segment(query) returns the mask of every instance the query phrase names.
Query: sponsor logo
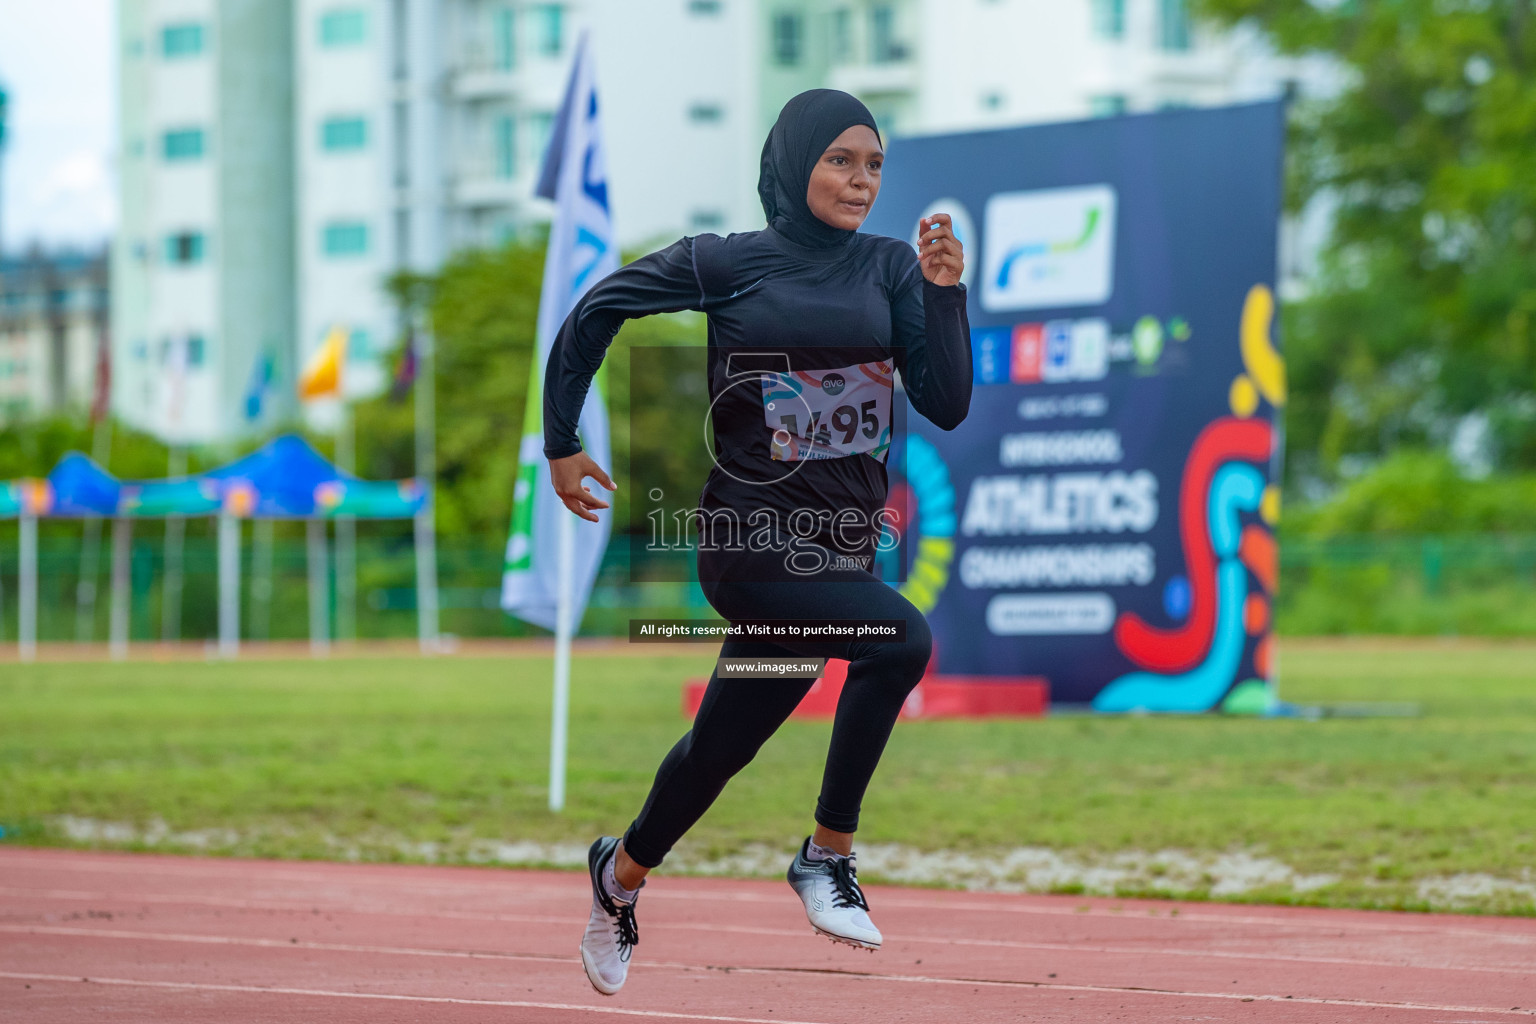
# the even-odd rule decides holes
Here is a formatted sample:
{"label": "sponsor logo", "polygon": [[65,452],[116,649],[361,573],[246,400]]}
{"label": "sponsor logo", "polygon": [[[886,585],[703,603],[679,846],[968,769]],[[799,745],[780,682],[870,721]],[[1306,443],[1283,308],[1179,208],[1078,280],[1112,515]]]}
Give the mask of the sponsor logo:
{"label": "sponsor logo", "polygon": [[1042,362],[1041,379],[1047,382],[1058,382],[1072,380],[1072,320],[1053,320],[1044,324],[1044,352]]}
{"label": "sponsor logo", "polygon": [[987,384],[1007,382],[1010,378],[1010,348],[1012,331],[1008,328],[978,328],[971,331],[974,374],[974,383]]}
{"label": "sponsor logo", "polygon": [[1150,367],[1156,363],[1163,350],[1164,334],[1162,325],[1157,318],[1149,315],[1141,317],[1132,329],[1131,346],[1135,360],[1143,367]]}
{"label": "sponsor logo", "polygon": [[823,391],[830,396],[839,395],[844,389],[846,382],[844,377],[840,374],[833,372],[825,375],[822,379],[820,385]]}
{"label": "sponsor logo", "polygon": [[1139,374],[1155,373],[1170,356],[1167,339],[1182,343],[1193,333],[1185,320],[1175,317],[1165,323],[1150,315],[1141,317],[1130,329],[1115,333],[1106,319],[1098,317],[1019,323],[1009,327],[973,328],[971,334],[975,384],[1091,382],[1106,379],[1112,364],[1133,364],[1130,368]]}
{"label": "sponsor logo", "polygon": [[1012,334],[1012,367],[1010,378],[1015,383],[1032,383],[1042,381],[1042,362],[1044,350],[1044,324],[1027,323],[1014,326]]}
{"label": "sponsor logo", "polygon": [[1096,318],[1073,321],[1071,336],[1071,361],[1072,379],[1083,381],[1103,379],[1108,373],[1109,326],[1106,320]]}
{"label": "sponsor logo", "polygon": [[1112,295],[1116,197],[1112,186],[1100,185],[1003,193],[992,196],[985,209],[985,245],[981,302],[983,309],[994,311],[1104,304]]}

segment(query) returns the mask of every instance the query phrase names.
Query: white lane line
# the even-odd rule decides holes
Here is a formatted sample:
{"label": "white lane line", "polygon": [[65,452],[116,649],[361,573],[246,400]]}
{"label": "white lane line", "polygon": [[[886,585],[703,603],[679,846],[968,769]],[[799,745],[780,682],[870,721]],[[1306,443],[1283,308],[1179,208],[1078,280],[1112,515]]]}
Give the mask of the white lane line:
{"label": "white lane line", "polygon": [[131,931],[115,929],[76,928],[61,926],[26,926],[0,925],[0,933],[72,936],[139,941],[153,941],[279,949],[323,951],[462,959],[491,959],[563,963],[579,961],[579,957],[541,954],[526,954],[495,951],[463,950],[381,946],[301,940],[297,941],[249,937]]}
{"label": "white lane line", "polygon": [[[1455,1012],[1536,1015],[1536,1007],[1527,1011],[1407,1002],[1383,1002],[1337,997],[1218,993],[1127,986],[1081,985],[1021,980],[972,979],[825,968],[743,966],[647,960],[646,967],[690,972],[719,971],[772,975],[799,974],[825,975],[856,980],[879,980],[917,984],[967,985],[1113,993],[1141,993],[1199,998],[1235,998],[1239,1000],[1403,1008]],[[554,963],[578,963],[580,957],[465,950],[442,950],[349,944],[199,935],[187,935],[88,928],[0,926],[0,931],[220,945],[371,954]]]}
{"label": "white lane line", "polygon": [[[1337,908],[1354,919],[1344,922],[1327,920],[1328,909],[1319,909],[1296,915],[1221,914],[1175,901],[1118,900],[1102,896],[1082,897],[1102,903],[1113,902],[1118,906],[1047,906],[1013,902],[1025,894],[1000,894],[984,903],[969,902],[970,893],[956,892],[956,899],[948,900],[905,896],[877,884],[866,887],[888,907],[994,914],[999,913],[1057,917],[1130,919],[1178,924],[1242,925],[1335,933],[1341,929],[1397,934],[1458,935],[1536,946],[1536,930],[1524,931],[1525,922],[1513,923],[1506,919],[1490,918],[1486,926],[1440,925],[1418,920],[1358,920],[1361,914],[1388,916],[1393,912]],[[524,886],[486,871],[484,880],[457,885],[389,881],[389,893],[411,892],[427,895],[451,895],[480,902],[489,897],[569,897],[589,892],[581,875],[551,869],[529,869],[554,874],[572,874],[572,884]],[[381,881],[329,878],[333,871],[302,871],[267,868],[275,862],[230,861],[231,865],[261,865],[262,877],[273,881],[307,882],[326,887],[369,888],[381,886]],[[667,898],[709,902],[782,902],[778,897],[749,891],[693,892],[669,890]],[[155,872],[144,866],[108,860],[72,863],[71,867],[111,874],[132,874],[137,880]],[[182,875],[228,881],[230,871],[183,870],[180,863],[164,872],[167,878],[178,879]],[[333,865],[334,869],[455,870],[433,865],[348,865]],[[1147,906],[1178,909],[1178,914],[1143,915],[1135,912]],[[675,876],[677,881],[685,883],[696,876]],[[199,865],[196,859],[188,857],[187,866]],[[523,869],[504,868],[512,873]]]}
{"label": "white lane line", "polygon": [[80,983],[179,990],[380,1000],[406,1002],[514,1008],[532,1008],[600,1013],[671,1020],[713,1021],[734,1024],[827,1024],[827,1022],[793,1021],[780,1018],[759,1018],[644,1010],[591,1005],[519,1000],[502,1000],[294,988],[95,977],[70,976],[0,971],[0,978],[29,981]]}
{"label": "white lane line", "polygon": [[[1213,999],[1234,1002],[1264,1002],[1511,1016],[1536,1016],[1536,1009],[1502,1008],[1400,1001],[1385,1001],[1328,997],[1286,996],[1264,993],[1217,992],[1031,982],[1018,982],[813,969],[709,966],[654,963],[648,966],[778,976],[799,974],[825,975],[848,981],[894,982],[898,983],[1075,992],[1191,999]],[[622,1009],[578,1004],[563,1004],[527,1001],[503,1001],[460,998],[254,986],[34,974],[0,971],[0,978],[69,982],[80,980],[94,983],[181,989],[381,999],[403,1001],[580,1010],[666,1018],[736,1022],[743,1024],[820,1024],[824,1023]]]}
{"label": "white lane line", "polygon": [[[1406,960],[1394,961],[1332,956],[1256,953],[1233,951],[1074,943],[1030,942],[1014,940],[908,935],[899,936],[901,942],[945,946],[966,946],[1048,952],[1167,957],[1366,967],[1407,970],[1432,970],[1522,976],[1533,972],[1525,964],[1506,966],[1467,965]],[[399,910],[350,908],[339,913],[417,918],[425,916],[442,919],[580,927],[581,920],[575,916],[484,913],[447,911],[425,914]],[[139,901],[184,905],[193,904],[268,911],[279,910],[313,916],[313,907],[302,904],[285,904],[274,901],[247,901],[200,897],[139,897]],[[652,922],[647,928],[668,931],[695,931],[763,936],[803,937],[803,930],[707,923]],[[56,891],[48,895],[54,898],[132,903],[134,899],[115,899],[108,894]],[[36,930],[48,932],[48,926],[0,925],[0,932]]]}

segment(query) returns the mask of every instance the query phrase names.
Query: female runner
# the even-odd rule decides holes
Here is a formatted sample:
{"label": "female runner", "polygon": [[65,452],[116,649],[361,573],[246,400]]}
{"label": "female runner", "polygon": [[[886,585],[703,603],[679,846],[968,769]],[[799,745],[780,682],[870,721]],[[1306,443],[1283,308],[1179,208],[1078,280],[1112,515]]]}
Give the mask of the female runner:
{"label": "female runner", "polygon": [[[906,698],[923,675],[932,650],[927,621],[909,601],[870,572],[888,490],[885,460],[891,436],[893,364],[911,405],[942,429],[954,429],[967,415],[973,378],[961,248],[944,213],[921,223],[920,255],[899,239],[857,233],[879,192],[884,154],[873,117],[858,99],[835,90],[811,90],[788,101],[764,143],[758,189],[769,225],[758,232],[688,237],[627,265],[593,286],[565,321],[547,362],[544,394],[545,446],[554,488],[570,511],[589,520],[606,504],[583,485],[587,476],[614,491],[610,476],[582,450],[576,434],[580,408],[607,347],[625,318],[690,309],[707,313],[714,464],[699,499],[699,576],[704,595],[725,620],[901,620],[905,634],[899,641],[820,639],[773,643],[728,640],[721,658],[839,658],[850,662],[835,717],[812,834],[802,844],[786,873],[817,933],[873,951],[882,943],[856,879],[852,841],[864,793]],[[814,679],[722,679],[716,668],[691,728],[663,759],[642,809],[622,838],[600,836],[588,851],[593,903],[581,950],[585,971],[596,990],[611,996],[623,985],[638,933],[634,907],[645,878],[796,707]]]}

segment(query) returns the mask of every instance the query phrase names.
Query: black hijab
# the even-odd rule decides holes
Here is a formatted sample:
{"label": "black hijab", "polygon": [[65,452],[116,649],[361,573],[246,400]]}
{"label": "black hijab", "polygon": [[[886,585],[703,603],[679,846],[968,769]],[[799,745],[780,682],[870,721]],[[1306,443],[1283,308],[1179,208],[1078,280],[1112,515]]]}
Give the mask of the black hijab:
{"label": "black hijab", "polygon": [[865,105],[853,96],[837,90],[813,89],[795,96],[786,103],[764,143],[758,191],[770,227],[798,245],[814,248],[828,248],[846,244],[856,231],[840,229],[819,219],[809,208],[806,197],[810,175],[826,148],[844,131],[856,125],[866,125],[878,133],[877,125]]}

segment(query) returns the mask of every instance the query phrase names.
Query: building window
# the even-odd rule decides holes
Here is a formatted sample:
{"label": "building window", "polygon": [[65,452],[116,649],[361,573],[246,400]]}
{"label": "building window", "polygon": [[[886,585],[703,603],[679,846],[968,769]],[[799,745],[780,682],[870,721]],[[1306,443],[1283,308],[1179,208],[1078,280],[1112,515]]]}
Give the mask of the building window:
{"label": "building window", "polygon": [[720,14],[722,5],[718,0],[689,0],[688,11],[691,15],[700,16],[712,16]]}
{"label": "building window", "polygon": [[688,110],[688,117],[691,122],[702,124],[712,124],[720,122],[724,116],[723,108],[719,104],[703,102],[691,104]]}
{"label": "building window", "polygon": [[725,222],[724,214],[718,210],[710,209],[695,209],[690,216],[690,222],[693,229],[700,230],[707,230],[722,227]]}
{"label": "building window", "polygon": [[168,264],[179,266],[190,266],[201,264],[205,257],[206,244],[204,234],[200,232],[179,232],[167,236],[165,240],[165,259]]}
{"label": "building window", "polygon": [[179,338],[165,338],[159,347],[159,361],[163,366],[172,367],[176,365],[178,359],[184,354],[185,359],[184,368],[191,369],[199,368],[205,364],[207,348],[203,335],[194,334]]}
{"label": "building window", "polygon": [[531,29],[534,48],[539,54],[547,56],[557,56],[561,53],[563,44],[563,8],[557,4],[539,4],[529,9],[532,25]]}
{"label": "building window", "polygon": [[833,59],[841,63],[851,59],[853,52],[852,32],[853,28],[852,13],[850,9],[843,7],[833,11],[832,32],[832,43]]}
{"label": "building window", "polygon": [[771,24],[772,52],[775,63],[784,66],[793,66],[801,61],[802,36],[802,19],[797,12],[782,12],[774,15]]}
{"label": "building window", "polygon": [[164,132],[162,140],[162,148],[163,156],[166,161],[188,161],[202,158],[205,151],[205,136],[202,129],[178,129]]}
{"label": "building window", "polygon": [[204,48],[204,32],[202,24],[193,22],[167,25],[161,29],[161,53],[164,58],[172,59],[196,56],[202,53]]}
{"label": "building window", "polygon": [[873,6],[870,10],[870,32],[871,60],[875,63],[891,63],[906,59],[908,55],[907,47],[896,39],[896,13],[894,5],[886,2]]}
{"label": "building window", "polygon": [[516,41],[514,11],[510,6],[497,7],[493,14],[493,66],[498,70],[506,71],[514,69],[516,62]]}
{"label": "building window", "polygon": [[324,150],[333,152],[358,150],[365,147],[367,139],[366,120],[360,117],[336,117],[325,120],[321,127],[321,143]]}
{"label": "building window", "polygon": [[1090,99],[1090,112],[1095,117],[1103,117],[1120,115],[1125,113],[1127,109],[1127,97],[1122,94],[1093,95]]}
{"label": "building window", "polygon": [[366,12],[358,8],[338,8],[324,12],[320,19],[320,44],[325,47],[342,47],[362,44],[366,39]]}
{"label": "building window", "polygon": [[500,115],[495,122],[495,172],[497,177],[505,180],[514,178],[516,171],[516,119],[511,115]]}
{"label": "building window", "polygon": [[370,332],[363,328],[354,328],[349,332],[346,353],[348,361],[360,361],[369,359],[377,355]]}
{"label": "building window", "polygon": [[1118,40],[1123,38],[1125,33],[1126,4],[1125,0],[1093,0],[1092,10],[1093,28],[1096,35],[1106,40]]}
{"label": "building window", "polygon": [[324,253],[329,256],[355,256],[367,254],[369,242],[367,224],[349,221],[328,223],[323,230],[322,244]]}
{"label": "building window", "polygon": [[1170,51],[1185,51],[1191,49],[1191,31],[1188,0],[1160,0],[1160,45],[1162,49]]}
{"label": "building window", "polygon": [[552,136],[555,119],[554,114],[547,112],[536,112],[529,115],[527,119],[529,123],[532,140],[532,153],[546,154]]}

